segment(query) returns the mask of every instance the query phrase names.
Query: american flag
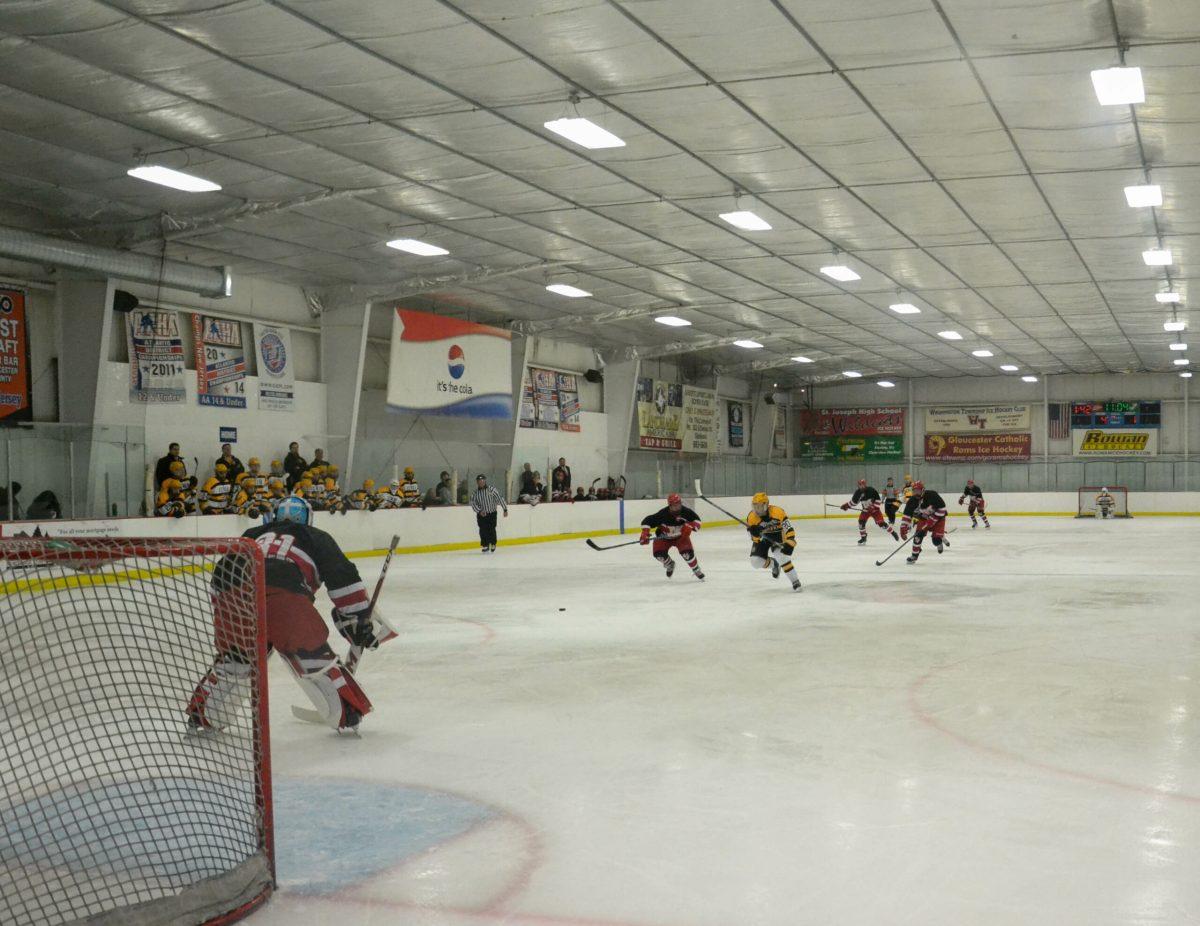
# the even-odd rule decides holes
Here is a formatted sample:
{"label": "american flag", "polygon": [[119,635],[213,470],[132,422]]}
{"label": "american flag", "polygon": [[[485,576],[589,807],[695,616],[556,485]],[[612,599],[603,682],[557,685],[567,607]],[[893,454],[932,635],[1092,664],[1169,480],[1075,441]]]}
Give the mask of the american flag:
{"label": "american flag", "polygon": [[1070,435],[1070,420],[1068,403],[1051,403],[1048,408],[1048,434],[1050,439],[1067,439]]}

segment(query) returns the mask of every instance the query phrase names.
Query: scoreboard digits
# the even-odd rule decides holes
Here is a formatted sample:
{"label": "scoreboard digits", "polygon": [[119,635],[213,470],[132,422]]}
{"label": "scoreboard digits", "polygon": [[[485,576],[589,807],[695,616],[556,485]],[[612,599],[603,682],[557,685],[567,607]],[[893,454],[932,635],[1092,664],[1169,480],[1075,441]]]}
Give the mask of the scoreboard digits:
{"label": "scoreboard digits", "polygon": [[1072,404],[1071,419],[1071,428],[1092,428],[1159,427],[1161,423],[1161,401],[1107,401],[1105,402],[1078,402]]}

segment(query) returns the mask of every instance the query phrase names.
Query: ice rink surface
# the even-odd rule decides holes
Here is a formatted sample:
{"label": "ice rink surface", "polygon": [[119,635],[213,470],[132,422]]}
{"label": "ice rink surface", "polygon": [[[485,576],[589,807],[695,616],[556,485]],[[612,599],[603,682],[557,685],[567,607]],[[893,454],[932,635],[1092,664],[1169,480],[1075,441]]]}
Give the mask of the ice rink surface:
{"label": "ice rink surface", "polygon": [[[956,517],[945,556],[928,547],[916,567],[900,556],[875,567],[892,542],[876,532],[859,548],[853,521],[798,521],[801,594],[749,567],[742,529],[707,530],[696,537],[706,583],[681,568],[669,582],[641,546],[595,553],[579,541],[505,547],[490,557],[474,551],[397,557],[382,602],[403,635],[365,658],[358,677],[376,706],[357,739],[299,723],[288,712],[303,696],[276,659],[270,676],[280,891],[251,924],[538,924],[542,926],[795,926],[799,924],[1183,924],[1200,920],[1200,518],[1145,518],[1115,522],[995,517],[989,532]],[[373,585],[379,561],[359,560],[365,579]]]}

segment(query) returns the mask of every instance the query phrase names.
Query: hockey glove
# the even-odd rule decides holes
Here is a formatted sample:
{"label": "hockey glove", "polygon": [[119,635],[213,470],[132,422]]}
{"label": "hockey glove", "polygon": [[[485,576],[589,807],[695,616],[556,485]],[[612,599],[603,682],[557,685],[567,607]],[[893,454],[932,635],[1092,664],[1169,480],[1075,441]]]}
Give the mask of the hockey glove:
{"label": "hockey glove", "polygon": [[848,503],[844,503],[840,506],[841,510],[845,511],[849,510],[850,506],[850,503],[846,502]]}
{"label": "hockey glove", "polygon": [[902,523],[899,533],[902,541],[907,539],[910,527],[908,523]]}
{"label": "hockey glove", "polygon": [[642,545],[648,545],[650,541],[650,527],[643,527],[639,539],[639,543]]}
{"label": "hockey glove", "polygon": [[762,531],[760,527],[756,526],[748,526],[747,530],[755,542],[761,540],[762,536]]}
{"label": "hockey glove", "polygon": [[685,524],[681,527],[680,534],[680,539],[686,539],[690,536],[693,531],[693,527],[689,524]]}
{"label": "hockey glove", "polygon": [[335,608],[332,613],[333,622],[337,630],[351,645],[364,649],[375,649],[380,644],[375,631],[375,624],[368,612],[361,612],[350,614],[345,613]]}
{"label": "hockey glove", "polygon": [[963,504],[965,496],[961,496],[958,500],[958,504],[961,506]]}

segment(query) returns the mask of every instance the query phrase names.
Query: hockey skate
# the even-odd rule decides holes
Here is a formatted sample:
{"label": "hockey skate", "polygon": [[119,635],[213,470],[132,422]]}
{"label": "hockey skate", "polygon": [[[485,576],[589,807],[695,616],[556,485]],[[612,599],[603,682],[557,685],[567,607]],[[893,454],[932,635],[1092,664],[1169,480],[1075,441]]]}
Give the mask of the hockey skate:
{"label": "hockey skate", "polygon": [[675,563],[673,559],[668,558],[665,563],[665,572],[667,578],[672,578],[675,568]]}
{"label": "hockey skate", "polygon": [[867,543],[867,538],[865,534],[861,536],[858,541],[857,540],[858,545],[863,545]]}
{"label": "hockey skate", "polygon": [[697,580],[704,581],[705,577],[704,573],[698,568],[693,568],[693,573]]}
{"label": "hockey skate", "polygon": [[916,564],[919,557],[919,553],[913,553],[906,558],[906,563],[910,565]]}
{"label": "hockey skate", "polygon": [[771,574],[773,579],[777,579],[780,575],[781,569],[779,562],[775,560],[772,560],[771,565]]}
{"label": "hockey skate", "polygon": [[972,529],[976,529],[978,525],[977,524],[977,523],[973,518],[971,524]]}

